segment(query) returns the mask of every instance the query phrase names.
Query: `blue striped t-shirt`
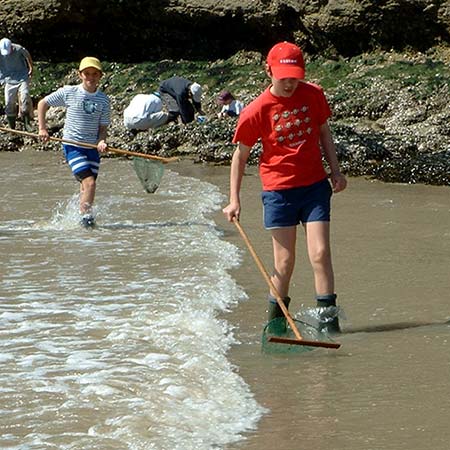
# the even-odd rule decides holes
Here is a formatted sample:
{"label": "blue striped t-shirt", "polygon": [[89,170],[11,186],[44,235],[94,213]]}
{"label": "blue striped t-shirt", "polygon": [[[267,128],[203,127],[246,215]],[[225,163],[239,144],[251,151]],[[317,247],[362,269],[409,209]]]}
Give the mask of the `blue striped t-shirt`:
{"label": "blue striped t-shirt", "polygon": [[66,107],[66,117],[63,132],[64,139],[93,144],[97,144],[99,136],[99,126],[108,126],[110,123],[110,104],[108,96],[102,92],[97,90],[95,93],[89,93],[80,85],[73,86],[65,86],[46,96],[45,100],[49,106],[56,107]]}

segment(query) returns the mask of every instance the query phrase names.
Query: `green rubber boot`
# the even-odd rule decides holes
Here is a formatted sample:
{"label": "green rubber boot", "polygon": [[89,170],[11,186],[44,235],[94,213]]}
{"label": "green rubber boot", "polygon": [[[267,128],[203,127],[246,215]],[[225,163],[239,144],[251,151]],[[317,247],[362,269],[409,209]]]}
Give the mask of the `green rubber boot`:
{"label": "green rubber boot", "polygon": [[25,131],[29,132],[30,130],[31,132],[31,120],[29,115],[25,115],[24,117],[23,115],[23,123]]}
{"label": "green rubber boot", "polygon": [[[287,327],[286,320],[282,310],[278,304],[276,299],[270,294],[268,297],[269,302],[267,319],[268,321],[268,329],[269,333],[277,335],[282,335],[286,333]],[[281,298],[288,309],[290,301],[290,297],[284,297],[285,298]]]}
{"label": "green rubber boot", "polygon": [[16,117],[14,116],[7,116],[7,120],[8,124],[11,129],[15,129],[16,127]]}
{"label": "green rubber boot", "polygon": [[[280,307],[277,302],[277,301],[273,296],[269,295],[268,297],[269,303],[268,314],[267,318],[268,322],[276,318],[283,317],[284,317],[284,315]],[[289,307],[290,299],[291,301],[290,297],[284,297],[282,299],[284,303],[287,308]]]}
{"label": "green rubber boot", "polygon": [[337,296],[336,294],[328,294],[324,295],[316,295],[317,308],[321,308],[321,312],[319,313],[319,317],[321,324],[321,331],[325,331],[329,334],[337,334],[341,332],[339,321],[337,314],[336,300]]}

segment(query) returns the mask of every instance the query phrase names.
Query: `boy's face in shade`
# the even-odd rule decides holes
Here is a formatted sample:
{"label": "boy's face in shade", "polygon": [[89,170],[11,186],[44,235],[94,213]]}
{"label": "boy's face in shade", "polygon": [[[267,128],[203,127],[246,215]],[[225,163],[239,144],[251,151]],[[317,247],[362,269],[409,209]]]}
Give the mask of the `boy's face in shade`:
{"label": "boy's face in shade", "polygon": [[266,71],[272,82],[272,86],[270,90],[272,94],[278,97],[291,97],[297,88],[299,83],[302,81],[298,78],[288,78],[278,79],[274,77],[269,65],[266,65]]}
{"label": "boy's face in shade", "polygon": [[79,72],[80,80],[81,78],[83,88],[88,92],[93,93],[97,90],[100,80],[102,76],[102,72],[97,69],[93,67],[88,67],[83,70]]}

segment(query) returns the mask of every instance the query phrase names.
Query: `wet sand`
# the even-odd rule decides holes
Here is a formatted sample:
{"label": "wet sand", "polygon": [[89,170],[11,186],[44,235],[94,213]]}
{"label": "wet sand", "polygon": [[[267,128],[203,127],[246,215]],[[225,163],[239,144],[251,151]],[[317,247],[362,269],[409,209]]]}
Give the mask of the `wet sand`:
{"label": "wet sand", "polygon": [[[338,350],[318,349],[291,355],[262,353],[260,339],[265,322],[267,286],[234,225],[227,222],[220,212],[214,219],[226,238],[242,249],[242,264],[232,273],[249,296],[225,317],[235,326],[234,333],[240,343],[231,349],[230,358],[258,401],[268,410],[255,431],[246,435],[246,440],[226,448],[252,450],[289,450],[306,449],[323,450],[422,449],[447,450],[450,436],[446,421],[448,410],[445,400],[449,394],[448,378],[450,374],[448,307],[450,252],[449,218],[450,214],[449,188],[386,184],[362,179],[350,179],[348,190],[334,196],[332,212],[332,249],[339,303],[348,318],[341,322],[344,333],[338,340],[343,346]],[[271,271],[272,261],[270,235],[263,229],[259,179],[255,168],[250,167],[243,181],[241,223],[267,270]],[[297,263],[291,287],[292,312],[313,304],[314,293],[312,275],[306,256],[302,236],[299,232]],[[228,168],[208,168],[193,166],[186,171],[220,186],[225,195],[228,191]]]}

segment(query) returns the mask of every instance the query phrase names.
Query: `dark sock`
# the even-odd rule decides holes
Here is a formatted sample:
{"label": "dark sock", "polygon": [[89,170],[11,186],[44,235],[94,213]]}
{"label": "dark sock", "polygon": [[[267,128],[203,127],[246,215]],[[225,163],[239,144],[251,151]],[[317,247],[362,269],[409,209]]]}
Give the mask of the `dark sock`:
{"label": "dark sock", "polygon": [[337,296],[336,294],[326,294],[324,295],[316,295],[316,298],[317,306],[320,307],[336,306],[336,302]]}
{"label": "dark sock", "polygon": [[16,117],[14,116],[7,116],[7,120],[8,124],[11,129],[15,129],[16,127]]}

